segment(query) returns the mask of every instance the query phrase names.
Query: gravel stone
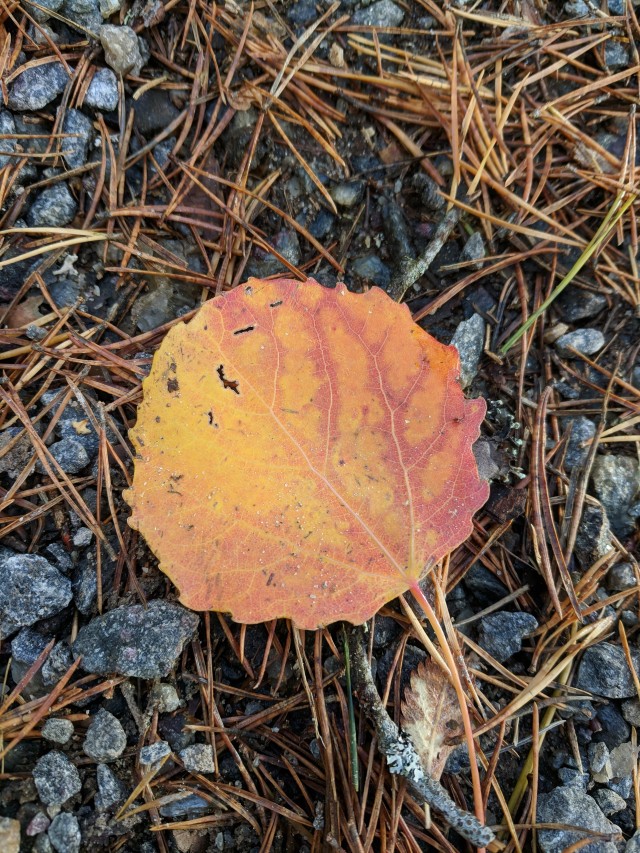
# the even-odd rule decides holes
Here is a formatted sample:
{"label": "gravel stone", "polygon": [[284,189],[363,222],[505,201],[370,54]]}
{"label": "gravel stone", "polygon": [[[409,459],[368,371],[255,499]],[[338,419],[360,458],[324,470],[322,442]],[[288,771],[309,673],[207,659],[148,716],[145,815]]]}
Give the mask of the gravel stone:
{"label": "gravel stone", "polygon": [[44,10],[33,7],[30,8],[29,13],[38,23],[43,23],[50,18],[49,12],[55,12],[59,11],[63,4],[64,0],[39,0],[39,5],[45,8]]}
{"label": "gravel stone", "polygon": [[630,61],[628,48],[622,43],[617,41],[610,40],[605,44],[604,51],[604,56],[605,64],[609,70],[615,71],[628,66]]}
{"label": "gravel stone", "polygon": [[604,742],[610,750],[629,740],[631,731],[629,725],[624,719],[614,703],[607,703],[597,709],[596,718],[601,727],[601,731],[594,733],[593,740],[597,742]]}
{"label": "gravel stone", "polygon": [[[590,769],[593,774],[601,774],[606,770],[608,763],[610,766],[610,753],[607,745],[603,742],[589,744],[588,751],[589,765]],[[612,774],[609,772],[606,778],[610,778]]]}
{"label": "gravel stone", "polygon": [[58,463],[64,472],[68,474],[76,474],[83,470],[90,462],[89,457],[85,448],[80,442],[70,438],[65,438],[52,444],[49,448],[50,453]]}
{"label": "gravel stone", "polygon": [[[178,818],[176,817],[194,818],[206,811],[210,809],[210,803],[206,800],[196,794],[191,794],[159,807],[159,811],[162,816],[168,818]],[[253,845],[246,845],[235,849],[252,849]]]}
{"label": "gravel stone", "polygon": [[72,221],[77,211],[77,204],[65,181],[44,189],[40,192],[25,217],[27,224],[31,227],[64,227]]}
{"label": "gravel stone", "polygon": [[50,742],[63,745],[68,742],[74,732],[74,727],[72,722],[63,718],[53,718],[46,721],[42,728],[42,734],[43,738]]}
{"label": "gravel stone", "polygon": [[182,703],[174,686],[170,684],[162,683],[154,685],[152,689],[150,695],[149,703],[151,707],[157,707],[159,713],[170,713],[178,709]]}
{"label": "gravel stone", "polygon": [[63,91],[69,80],[69,76],[60,62],[55,61],[34,67],[27,68],[15,78],[10,87],[8,99],[8,107],[15,111],[32,111],[41,109],[50,103]]}
{"label": "gravel stone", "polygon": [[126,794],[126,790],[122,782],[108,766],[104,764],[98,764],[96,773],[98,790],[95,797],[95,804],[97,811],[102,812],[107,811],[125,799]]}
{"label": "gravel stone", "polygon": [[91,721],[86,734],[82,750],[92,759],[101,763],[112,761],[118,758],[126,747],[127,740],[123,727],[117,718],[102,707]]}
{"label": "gravel stone", "polygon": [[610,569],[607,575],[606,582],[607,589],[612,592],[616,592],[621,591],[635,587],[638,583],[632,563],[618,563]]}
{"label": "gravel stone", "polygon": [[389,286],[391,279],[391,273],[388,266],[375,254],[370,254],[358,258],[353,261],[350,266],[350,274],[360,283],[364,283],[374,285],[385,289]]}
{"label": "gravel stone", "polygon": [[605,296],[575,287],[570,287],[559,295],[555,303],[560,314],[561,319],[567,323],[574,323],[597,316],[607,305],[607,300]]}
{"label": "gravel stone", "polygon": [[626,801],[617,793],[606,788],[602,788],[595,791],[593,795],[594,799],[604,815],[608,816],[624,810],[627,806]]}
{"label": "gravel stone", "polygon": [[[254,276],[260,278],[264,278],[284,270],[282,263],[273,253],[256,248],[247,266],[247,276]],[[296,233],[287,229],[281,229],[273,238],[271,242],[275,249],[292,264],[297,265],[301,258],[300,244]]]}
{"label": "gravel stone", "polygon": [[73,537],[73,542],[74,546],[79,547],[86,547],[90,545],[92,541],[93,537],[93,533],[90,529],[85,527],[81,527],[76,532]]}
{"label": "gravel stone", "polygon": [[635,525],[633,517],[629,514],[629,510],[640,489],[640,464],[638,460],[630,457],[609,455],[597,457],[591,472],[596,493],[605,509],[613,531],[620,537],[625,537],[633,531]]}
{"label": "gravel stone", "polygon": [[152,89],[142,94],[135,104],[134,128],[148,138],[165,128],[179,116],[180,112],[171,100],[169,92],[159,89]]}
{"label": "gravel stone", "polygon": [[33,849],[33,853],[53,853],[53,849],[47,835],[42,834],[37,836],[34,842]]}
{"label": "gravel stone", "polygon": [[171,752],[171,746],[165,741],[161,740],[141,748],[139,756],[140,765],[153,765],[160,761]]}
{"label": "gravel stone", "polygon": [[41,670],[42,678],[44,685],[49,688],[53,687],[67,671],[72,664],[73,660],[68,642],[60,641],[53,648],[43,665]]}
{"label": "gravel stone", "polygon": [[22,626],[28,626],[41,619],[56,614],[68,604],[71,599],[71,582],[66,578],[43,557],[31,554],[15,554],[8,557],[0,551],[0,632],[4,638]]}
{"label": "gravel stone", "polygon": [[[20,427],[11,427],[0,433],[0,450],[4,449],[16,436],[22,433],[22,437],[16,443],[0,460],[0,473],[6,473],[12,479],[17,478],[29,463],[34,453],[33,447],[29,438],[25,431]],[[36,463],[31,463],[31,472],[34,468]]]}
{"label": "gravel stone", "polygon": [[[13,115],[7,109],[0,111],[0,134],[16,134],[16,128]],[[0,142],[0,149],[5,152],[15,152],[17,143],[16,139],[2,139]],[[15,161],[8,153],[0,154],[0,169]]]}
{"label": "gravel stone", "polygon": [[72,814],[63,811],[54,818],[48,831],[48,837],[53,848],[59,853],[79,853],[81,842],[81,834],[78,819]]}
{"label": "gravel stone", "polygon": [[106,63],[118,74],[125,76],[131,72],[138,75],[144,63],[140,50],[137,36],[134,30],[127,26],[117,26],[107,24],[100,26],[98,33],[104,52]]}
{"label": "gravel stone", "polygon": [[555,345],[560,355],[571,358],[573,356],[569,348],[576,350],[580,353],[587,355],[592,355],[598,352],[604,346],[605,342],[604,336],[600,330],[589,328],[585,328],[572,331],[562,336],[556,340]]}
{"label": "gravel stone", "polygon": [[352,17],[351,20],[354,25],[376,27],[396,27],[400,25],[405,17],[405,11],[390,0],[378,0],[366,8],[357,10]]}
{"label": "gravel stone", "polygon": [[41,801],[48,806],[60,806],[80,791],[82,786],[78,770],[63,753],[54,750],[47,753],[36,762],[33,772],[34,781]]}
{"label": "gravel stone", "polygon": [[112,673],[148,679],[166,677],[185,644],[194,634],[200,621],[198,616],[177,604],[155,600],[150,602],[146,610],[140,605],[120,607],[94,619],[80,630],[72,650],[76,657],[82,655],[82,666],[86,671],[101,674]]}
{"label": "gravel stone", "polygon": [[600,507],[592,506],[586,506],[579,525],[574,551],[582,566],[586,570],[612,549],[611,538],[611,530],[607,516]]}
{"label": "gravel stone", "polygon": [[[17,684],[42,653],[47,645],[48,640],[38,632],[30,628],[23,628],[13,639],[11,643],[11,675]],[[39,670],[25,687],[24,692],[27,697],[32,699],[41,697],[47,692],[41,670]]]}
{"label": "gravel stone", "polygon": [[622,715],[627,722],[636,727],[640,727],[640,702],[637,698],[633,698],[622,703]]}
{"label": "gravel stone", "polygon": [[64,0],[62,8],[63,13],[71,20],[97,33],[102,23],[102,17],[99,9],[98,0]]}
{"label": "gravel stone", "polygon": [[213,760],[213,753],[212,746],[207,744],[195,744],[180,751],[179,755],[187,770],[193,772],[206,774],[215,772],[215,768]]}
{"label": "gravel stone", "polygon": [[479,639],[479,644],[499,662],[503,662],[522,649],[522,638],[535,631],[538,626],[538,622],[532,614],[517,611],[515,612],[501,612],[489,615],[480,620]]}
{"label": "gravel stone", "polygon": [[636,765],[638,753],[638,747],[634,747],[629,740],[612,749],[610,753],[611,775],[613,779],[622,779],[626,777],[630,777]]}
{"label": "gravel stone", "polygon": [[470,319],[462,322],[458,325],[451,341],[451,345],[455,346],[460,356],[460,379],[462,387],[466,388],[471,384],[477,373],[484,346],[485,322],[479,314],[474,314]]}
{"label": "gravel stone", "polygon": [[0,817],[0,849],[5,853],[20,853],[20,837],[21,829],[19,821],[6,817]]}
{"label": "gravel stone", "polygon": [[640,830],[637,830],[632,837],[628,841],[624,853],[640,853]]}
{"label": "gravel stone", "polygon": [[[593,798],[576,786],[564,786],[555,789],[548,794],[540,796],[538,807],[538,822],[543,823],[553,823],[566,824],[584,827],[585,832],[557,829],[540,830],[538,836],[541,853],[561,853],[569,846],[589,836],[590,832],[612,833],[618,829],[607,819]],[[616,843],[604,841],[595,841],[581,849],[587,853],[617,853]]]}
{"label": "gravel stone", "polygon": [[482,261],[486,255],[486,248],[481,232],[474,232],[467,240],[462,250],[460,258],[462,262],[475,261],[472,268],[477,269],[482,269]]}
{"label": "gravel stone", "polygon": [[83,104],[86,107],[104,112],[110,112],[118,108],[119,96],[117,78],[113,71],[109,68],[101,68],[94,74],[85,96]]}
{"label": "gravel stone", "polygon": [[79,110],[75,109],[68,109],[65,113],[61,132],[72,135],[62,141],[62,148],[65,152],[64,159],[69,169],[78,168],[87,162],[89,148],[94,134],[92,121]]}
{"label": "gravel stone", "polygon": [[102,18],[106,20],[116,13],[121,10],[121,4],[120,0],[99,0],[99,7]]}
{"label": "gravel stone", "polygon": [[[587,649],[583,655],[578,670],[575,686],[579,688],[607,698],[622,699],[634,696],[636,692],[632,676],[627,663],[624,651],[620,646],[602,642]],[[640,672],[640,653],[632,651],[632,658],[636,670]]]}
{"label": "gravel stone", "polygon": [[329,191],[330,196],[338,206],[346,208],[352,207],[359,203],[364,197],[365,185],[363,181],[352,181],[339,183],[332,187]]}
{"label": "gravel stone", "polygon": [[583,416],[579,416],[574,418],[567,418],[564,422],[567,427],[571,424],[571,431],[565,456],[565,467],[569,472],[575,467],[585,462],[589,452],[589,446],[582,446],[584,442],[588,441],[594,437],[596,429],[594,422]]}

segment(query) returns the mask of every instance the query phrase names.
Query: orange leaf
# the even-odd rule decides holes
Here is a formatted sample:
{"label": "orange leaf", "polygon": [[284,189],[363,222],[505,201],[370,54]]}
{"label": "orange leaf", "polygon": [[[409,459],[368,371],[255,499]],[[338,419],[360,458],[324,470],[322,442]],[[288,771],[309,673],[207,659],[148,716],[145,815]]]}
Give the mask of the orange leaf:
{"label": "orange leaf", "polygon": [[411,675],[411,686],[405,692],[401,709],[403,729],[409,736],[420,758],[424,771],[432,778],[438,781],[442,774],[449,754],[454,748],[450,741],[463,735],[463,724],[456,692],[443,671],[432,659],[426,659]]}
{"label": "orange leaf", "polygon": [[238,621],[254,623],[285,616],[309,629],[341,619],[361,624],[386,602],[411,587],[425,570],[471,534],[471,516],[486,500],[489,486],[479,478],[471,447],[485,411],[484,400],[465,400],[458,381],[458,351],[439,343],[413,323],[409,311],[376,288],[361,296],[340,287],[326,290],[315,282],[249,280],[246,285],[207,302],[190,323],[172,328],[155,356],[132,437],[137,451],[133,487],[125,496],[132,508],[131,526],[139,530],[180,592],[181,601],[191,609],[229,611]]}

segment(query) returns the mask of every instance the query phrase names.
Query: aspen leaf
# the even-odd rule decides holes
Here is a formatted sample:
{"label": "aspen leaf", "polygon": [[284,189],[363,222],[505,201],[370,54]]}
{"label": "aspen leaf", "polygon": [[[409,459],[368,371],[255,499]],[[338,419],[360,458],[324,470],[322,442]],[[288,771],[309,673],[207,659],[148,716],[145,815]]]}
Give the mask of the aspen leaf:
{"label": "aspen leaf", "polygon": [[357,625],[370,617],[386,602],[410,588],[430,566],[463,541],[471,532],[473,513],[487,501],[488,485],[479,478],[472,450],[485,409],[484,400],[465,400],[458,381],[459,363],[456,349],[440,344],[414,323],[408,310],[375,287],[365,294],[351,294],[343,285],[330,290],[308,281],[250,279],[248,283],[206,303],[189,323],[173,327],[156,353],[131,437],[137,454],[132,488],[124,494],[133,511],[128,522],[143,535],[188,608],[229,612],[238,621],[252,623],[288,616],[300,627],[312,629],[343,618]]}
{"label": "aspen leaf", "polygon": [[455,691],[442,669],[432,659],[428,659],[411,673],[410,686],[405,692],[401,708],[401,721],[403,729],[409,736],[421,760],[423,768],[428,775],[436,780],[440,779],[448,756],[455,746],[450,742],[463,734],[463,725],[459,705]]}

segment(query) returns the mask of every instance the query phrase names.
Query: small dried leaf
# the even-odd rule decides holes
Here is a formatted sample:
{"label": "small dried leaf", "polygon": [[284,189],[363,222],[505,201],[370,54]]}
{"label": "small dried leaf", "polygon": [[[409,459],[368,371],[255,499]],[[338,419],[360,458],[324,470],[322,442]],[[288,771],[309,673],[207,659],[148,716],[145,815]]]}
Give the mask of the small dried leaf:
{"label": "small dried leaf", "polygon": [[401,716],[402,727],[409,736],[420,757],[424,770],[433,778],[438,780],[442,774],[448,756],[455,746],[452,740],[459,738],[463,733],[462,719],[458,701],[455,691],[442,669],[433,660],[429,659],[422,663],[411,674],[410,687],[406,689],[401,709]]}
{"label": "small dried leaf", "polygon": [[384,603],[410,588],[425,570],[471,534],[473,513],[487,500],[488,484],[479,478],[472,450],[485,410],[484,400],[466,400],[460,387],[458,351],[436,341],[413,322],[409,311],[375,287],[365,294],[352,294],[342,285],[330,290],[313,282],[254,280],[206,303],[191,322],[173,327],[155,356],[132,437],[137,451],[133,488],[124,495],[132,507],[131,526],[139,530],[180,592],[182,603],[194,609],[228,611],[240,622],[257,623],[277,617],[291,617],[299,627],[311,629],[341,619],[358,624],[371,617]]}
{"label": "small dried leaf", "polygon": [[72,421],[71,424],[77,435],[84,435],[91,434],[92,430],[89,426],[88,419],[81,419],[83,420]]}

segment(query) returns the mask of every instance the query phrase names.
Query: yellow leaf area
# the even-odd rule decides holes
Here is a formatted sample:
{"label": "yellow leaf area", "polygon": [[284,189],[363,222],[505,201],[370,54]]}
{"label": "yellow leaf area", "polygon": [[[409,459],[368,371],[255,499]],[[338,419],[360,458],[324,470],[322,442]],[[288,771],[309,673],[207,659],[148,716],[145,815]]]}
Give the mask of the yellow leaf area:
{"label": "yellow leaf area", "polygon": [[432,659],[426,659],[411,675],[410,687],[406,690],[401,709],[403,729],[410,737],[414,746],[420,757],[423,768],[428,775],[436,780],[440,779],[449,755],[454,748],[452,743],[463,735],[463,725],[460,709],[455,690],[442,670]]}
{"label": "yellow leaf area", "polygon": [[465,401],[458,379],[458,351],[437,342],[412,321],[409,311],[375,287],[365,294],[352,294],[343,286],[327,290],[314,281],[248,279],[248,283],[206,303],[190,323],[172,328],[155,356],[132,438],[137,451],[133,487],[125,496],[133,509],[129,524],[141,532],[189,608],[230,612],[237,621],[252,623],[288,616],[300,627],[312,629],[342,618],[358,625],[417,580],[426,568],[459,544],[471,533],[471,516],[488,497],[488,484],[480,480],[471,448],[486,408],[483,400]]}

